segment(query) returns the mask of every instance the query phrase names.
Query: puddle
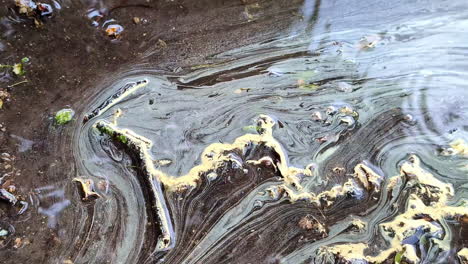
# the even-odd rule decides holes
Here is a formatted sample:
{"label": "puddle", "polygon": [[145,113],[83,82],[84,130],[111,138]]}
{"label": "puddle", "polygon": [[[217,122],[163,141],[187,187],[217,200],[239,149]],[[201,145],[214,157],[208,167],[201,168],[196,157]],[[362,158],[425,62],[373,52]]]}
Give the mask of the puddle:
{"label": "puddle", "polygon": [[[468,151],[466,61],[467,40],[463,37],[468,25],[468,17],[461,12],[468,6],[462,1],[435,3],[429,1],[355,2],[305,0],[295,12],[273,1],[242,1],[235,16],[226,18],[226,27],[240,27],[271,20],[274,15],[292,17],[294,21],[278,32],[277,37],[221,52],[205,58],[202,63],[181,67],[153,68],[137,60],[151,58],[156,48],[143,41],[139,47],[144,50],[124,71],[117,71],[92,84],[92,91],[83,92],[73,117],[51,133],[69,143],[58,152],[61,157],[45,172],[38,173],[46,182],[36,186],[27,217],[46,217],[44,223],[60,240],[49,259],[65,263],[443,263],[465,263],[468,259],[467,155]],[[145,27],[153,18],[140,14],[124,21],[119,12],[127,8],[126,1],[84,4],[83,23],[102,35],[108,45],[124,45],[136,26]],[[30,151],[37,138],[29,140],[14,136],[20,143],[19,152]],[[130,8],[151,11],[155,4],[139,2]],[[66,12],[67,3],[54,1],[56,12]],[[169,48],[160,35],[150,35],[156,44]],[[61,163],[72,163],[71,169],[61,171]],[[180,13],[187,8],[180,2]],[[62,141],[51,136],[52,142]]]}
{"label": "puddle", "polygon": [[[84,124],[78,127],[75,145],[79,171],[86,172],[98,180],[104,177],[109,180],[110,190],[97,204],[111,202],[128,213],[123,223],[137,223],[145,213],[147,218],[131,229],[144,234],[145,244],[140,243],[139,255],[154,260],[161,258],[168,263],[245,263],[252,261],[266,263],[327,263],[351,261],[379,263],[397,258],[420,263],[448,258],[456,262],[463,258],[459,253],[467,241],[449,234],[465,229],[463,220],[468,209],[455,203],[465,197],[464,190],[455,187],[465,181],[464,155],[441,155],[441,149],[448,148],[454,139],[466,140],[464,121],[468,117],[463,101],[467,95],[464,79],[464,40],[459,36],[468,20],[450,7],[434,16],[431,10],[409,16],[383,10],[370,14],[356,8],[353,15],[334,18],[345,7],[315,5],[310,11],[306,3],[306,20],[320,7],[320,18],[312,28],[302,33],[218,54],[205,65],[195,65],[182,73],[137,72],[118,78],[90,103]],[[426,170],[408,172],[401,164],[415,159],[425,164]],[[125,237],[130,230],[123,228],[113,235],[123,237],[122,245],[137,243],[136,237]],[[413,224],[392,231],[400,218]],[[379,22],[356,19],[385,14]],[[129,255],[135,252],[121,247],[118,252]],[[171,160],[166,166],[158,166],[158,160]],[[444,184],[450,191],[444,195]]]}

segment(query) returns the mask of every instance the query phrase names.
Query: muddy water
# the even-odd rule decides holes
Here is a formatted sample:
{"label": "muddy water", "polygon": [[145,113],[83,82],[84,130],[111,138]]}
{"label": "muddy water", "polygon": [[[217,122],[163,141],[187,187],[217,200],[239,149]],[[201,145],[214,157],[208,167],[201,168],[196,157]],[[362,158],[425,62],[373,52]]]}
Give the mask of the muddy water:
{"label": "muddy water", "polygon": [[[304,22],[293,25],[285,37],[215,55],[206,63],[177,74],[136,69],[117,78],[92,100],[82,116],[94,112],[86,123],[76,127],[74,149],[79,174],[105,183],[107,188],[99,190],[102,197],[80,215],[80,227],[75,231],[88,237],[80,246],[83,250],[71,252],[76,262],[109,260],[113,262],[160,261],[168,263],[276,263],[393,262],[399,258],[407,262],[430,263],[462,262],[466,243],[466,127],[465,40],[462,36],[468,20],[455,3],[437,6],[429,3],[409,4],[401,14],[390,6],[379,10],[370,6],[349,6],[339,3],[327,6],[305,3]],[[118,93],[126,87],[134,87],[127,94]],[[308,22],[315,15],[321,19]]]}
{"label": "muddy water", "polygon": [[[38,203],[32,202],[32,209],[47,217],[47,225],[53,229],[61,221],[61,245],[50,260],[58,263],[68,260],[78,263],[422,263],[466,263],[468,256],[467,158],[468,154],[466,68],[465,52],[468,48],[464,34],[468,18],[462,11],[468,6],[464,2],[401,1],[366,3],[305,1],[296,21],[276,38],[223,52],[206,58],[205,62],[169,72],[154,69],[138,62],[96,84],[93,91],[85,94],[68,138],[58,139],[59,143],[70,143],[76,169],[64,175],[66,188],[58,188],[53,182],[36,190]],[[262,17],[262,8],[252,4],[245,7],[245,18],[254,20]],[[81,184],[72,180],[93,180],[94,186],[84,193]]]}

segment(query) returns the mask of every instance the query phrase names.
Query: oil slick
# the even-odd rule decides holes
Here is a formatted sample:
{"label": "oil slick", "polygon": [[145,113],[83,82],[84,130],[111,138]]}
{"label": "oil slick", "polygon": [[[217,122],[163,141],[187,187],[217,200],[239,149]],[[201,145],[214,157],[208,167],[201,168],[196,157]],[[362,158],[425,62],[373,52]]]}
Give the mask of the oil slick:
{"label": "oil slick", "polygon": [[[406,205],[405,211],[395,217],[391,221],[380,224],[379,229],[382,236],[390,245],[389,249],[381,250],[378,255],[373,256],[364,254],[369,247],[366,243],[342,244],[322,248],[319,254],[331,253],[347,261],[355,261],[364,260],[369,263],[383,263],[396,255],[408,263],[420,263],[421,259],[417,250],[420,248],[424,249],[421,254],[426,255],[425,249],[429,244],[441,251],[449,251],[453,242],[448,230],[445,230],[448,221],[460,221],[460,218],[468,217],[468,207],[455,207],[448,204],[449,199],[454,195],[453,186],[436,179],[433,175],[422,168],[420,160],[417,156],[411,155],[401,166],[399,176],[392,177],[389,181],[398,181],[399,184],[391,186],[389,191],[396,189],[400,192],[406,189],[410,192]],[[398,197],[394,197],[389,203],[395,202]],[[459,252],[463,254],[463,249]]]}
{"label": "oil slick", "polygon": [[130,95],[134,93],[141,88],[147,85],[148,81],[146,80],[143,80],[132,83],[130,83],[126,85],[117,91],[117,92],[107,99],[93,111],[85,116],[83,120],[86,122],[91,119],[100,115],[107,110],[120,102]]}
{"label": "oil slick", "polygon": [[[137,101],[143,98],[137,91],[150,83],[149,78],[142,81],[133,81],[125,85],[84,118],[90,137],[101,142],[111,141],[116,148],[136,158],[130,166],[140,172],[150,191],[153,203],[150,207],[157,216],[157,221],[161,234],[151,238],[158,241],[152,249],[154,257],[180,251],[179,245],[184,243],[180,228],[180,212],[174,211],[174,201],[182,203],[194,195],[202,195],[209,186],[225,181],[237,174],[247,178],[255,171],[268,171],[277,177],[265,186],[255,187],[252,191],[266,203],[286,202],[293,206],[305,206],[311,210],[318,210],[318,215],[309,214],[295,221],[297,229],[314,235],[313,241],[332,239],[339,233],[333,225],[328,223],[325,215],[348,202],[358,205],[362,203],[378,203],[388,206],[406,204],[404,211],[392,215],[392,220],[378,224],[378,235],[386,243],[382,250],[371,249],[366,242],[354,243],[319,242],[325,244],[310,253],[313,259],[332,259],[344,261],[364,261],[368,263],[382,263],[396,258],[409,263],[418,263],[426,257],[430,249],[416,250],[418,246],[436,245],[442,253],[450,250],[451,239],[443,223],[467,215],[467,208],[451,206],[450,200],[455,194],[452,185],[441,181],[424,169],[418,156],[413,155],[401,163],[399,176],[387,177],[380,169],[364,159],[356,160],[350,169],[350,164],[336,164],[331,170],[334,175],[340,175],[340,182],[320,187],[312,183],[323,170],[316,167],[324,158],[315,158],[308,160],[303,168],[293,166],[283,139],[278,139],[276,135],[289,120],[283,118],[280,122],[272,115],[258,114],[254,119],[253,124],[241,123],[235,131],[242,131],[243,135],[235,137],[229,142],[212,143],[204,147],[195,164],[186,173],[172,174],[167,169],[178,164],[178,160],[163,158],[161,144],[140,133],[146,131],[124,127],[125,123],[135,115],[130,107],[123,104],[124,98]],[[322,107],[309,116],[310,120],[325,131],[328,141],[319,142],[321,154],[326,157],[334,154],[334,149],[328,147],[361,127],[363,113],[348,104],[336,104]],[[352,217],[343,230],[350,234],[364,234],[375,228],[365,219]],[[463,155],[463,144],[455,140],[450,145],[458,155]],[[157,109],[161,106],[152,98],[151,109]],[[401,201],[403,191],[410,194],[405,202]],[[205,245],[209,239],[202,237],[196,242]],[[253,155],[261,149],[267,154]],[[463,256],[464,252],[461,248],[458,255]],[[188,256],[198,251],[194,248]],[[194,263],[201,260],[195,257]],[[368,132],[371,138],[374,132]],[[248,130],[241,127],[254,128]]]}
{"label": "oil slick", "polygon": [[[103,95],[96,96],[88,109],[92,109],[77,129],[75,151],[78,162],[78,174],[108,183],[108,191],[92,205],[95,211],[83,213],[88,218],[119,219],[115,234],[103,233],[96,221],[88,224],[94,232],[86,231],[88,235],[123,239],[122,246],[116,252],[129,262],[202,263],[434,263],[441,259],[462,264],[467,253],[466,228],[467,210],[461,201],[466,200],[466,172],[460,164],[466,163],[466,146],[462,119],[467,117],[462,102],[453,102],[453,94],[466,94],[466,89],[447,93],[437,88],[444,86],[461,87],[466,83],[457,77],[441,74],[430,80],[406,60],[422,61],[418,66],[437,69],[429,57],[440,50],[458,52],[454,45],[432,43],[429,48],[416,48],[408,44],[426,39],[445,30],[432,31],[431,21],[411,25],[415,39],[405,39],[407,26],[389,28],[386,33],[351,30],[324,32],[311,48],[310,39],[280,39],[222,54],[206,64],[211,67],[192,67],[188,72],[166,73],[135,70],[120,76]],[[97,258],[110,254],[101,252],[84,254],[78,260]],[[447,132],[456,128],[461,132]]]}
{"label": "oil slick", "polygon": [[[218,171],[225,166],[227,162],[234,162],[240,168],[244,167],[243,161],[233,158],[231,152],[245,152],[247,147],[254,145],[261,145],[268,148],[278,156],[274,161],[271,157],[263,157],[257,160],[246,160],[245,164],[253,166],[271,166],[281,175],[283,183],[270,187],[267,191],[271,199],[279,199],[284,196],[291,202],[306,201],[320,207],[330,207],[336,199],[345,196],[359,197],[364,190],[378,192],[383,178],[365,164],[358,164],[355,169],[355,173],[344,184],[316,194],[305,190],[301,183],[302,177],[311,177],[313,165],[309,165],[304,169],[288,166],[289,161],[283,147],[273,136],[273,130],[278,124],[272,117],[265,115],[259,115],[256,124],[258,134],[246,134],[235,139],[233,143],[215,143],[210,145],[202,152],[200,164],[192,168],[187,174],[180,176],[168,175],[154,166],[157,162],[152,158],[150,151],[153,147],[152,141],[128,129],[120,128],[118,124],[118,118],[123,114],[120,108],[113,114],[113,122],[102,120],[97,120],[94,127],[104,135],[110,136],[113,140],[124,144],[139,157],[144,174],[148,177],[155,200],[155,208],[157,212],[162,233],[156,250],[162,251],[171,249],[175,243],[170,213],[165,200],[162,185],[166,192],[175,192],[179,193],[193,190],[205,180],[212,181],[217,178]],[[306,229],[317,229],[322,234],[326,234],[326,228],[318,221],[305,218],[298,223]],[[93,193],[89,189],[89,185],[80,181],[84,187],[86,199],[88,192]],[[363,228],[363,223],[356,223],[357,228]],[[115,100],[119,100],[118,96]]]}
{"label": "oil slick", "polygon": [[[152,148],[152,143],[150,140],[136,134],[130,130],[117,128],[115,124],[100,120],[96,122],[95,126],[99,131],[112,137],[124,144],[128,144],[129,147],[137,151],[142,163],[142,165],[144,172],[147,176],[150,183],[151,189],[154,196],[155,203],[154,207],[157,212],[162,233],[161,237],[159,237],[156,250],[161,251],[167,250],[172,248],[174,244],[173,237],[173,230],[171,221],[169,215],[168,207],[166,204],[164,196],[160,184],[162,182],[171,182],[171,179],[159,171],[155,169],[153,161],[147,151]],[[120,115],[121,111],[117,111],[118,115]]]}
{"label": "oil slick", "polygon": [[[254,165],[261,165],[265,164],[274,166],[275,170],[279,170],[284,180],[284,184],[278,187],[285,191],[292,201],[304,199],[320,204],[319,201],[325,198],[335,198],[349,192],[353,192],[358,187],[354,180],[351,179],[341,187],[335,187],[331,190],[317,195],[310,193],[300,192],[303,189],[300,182],[301,177],[312,175],[311,164],[304,169],[297,168],[288,166],[287,155],[278,141],[274,139],[272,134],[273,128],[276,124],[273,118],[265,115],[260,115],[258,119],[257,126],[259,129],[259,134],[247,134],[238,138],[231,144],[214,143],[207,147],[201,155],[201,164],[194,167],[187,174],[180,176],[174,176],[168,175],[154,167],[155,162],[162,163],[159,161],[153,161],[149,152],[153,145],[153,141],[136,134],[132,130],[118,128],[116,118],[113,123],[102,120],[96,122],[95,127],[101,132],[123,143],[127,144],[133,149],[138,151],[144,167],[148,174],[162,183],[167,191],[174,192],[179,192],[195,188],[201,180],[202,175],[206,175],[215,171],[226,161],[233,161],[228,153],[238,150],[243,150],[246,146],[263,144],[271,149],[279,155],[279,160],[275,162],[269,157],[264,157],[258,160],[247,160],[246,163]],[[368,190],[372,188],[378,191],[381,179],[381,177],[364,164],[358,164],[355,169],[354,177]],[[120,109],[116,112],[118,117],[122,114]],[[243,166],[239,161],[239,166]],[[295,193],[296,189],[299,193]]]}

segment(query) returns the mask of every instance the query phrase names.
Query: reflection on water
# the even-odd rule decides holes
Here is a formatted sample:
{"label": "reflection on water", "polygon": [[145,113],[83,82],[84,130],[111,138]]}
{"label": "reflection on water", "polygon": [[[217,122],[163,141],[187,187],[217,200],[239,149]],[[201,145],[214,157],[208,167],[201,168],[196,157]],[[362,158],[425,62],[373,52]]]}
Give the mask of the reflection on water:
{"label": "reflection on water", "polygon": [[57,219],[62,211],[68,206],[70,205],[70,200],[66,199],[64,190],[57,189],[53,186],[47,186],[36,189],[37,199],[38,197],[39,204],[37,205],[39,213],[47,217],[47,225],[51,228],[55,228],[57,224]]}
{"label": "reflection on water", "polygon": [[[107,184],[104,191],[96,188],[102,197],[91,203],[84,203],[81,223],[73,232],[87,239],[73,239],[77,251],[69,252],[76,263],[109,260],[116,263],[163,261],[170,263],[330,263],[350,261],[354,263],[397,263],[401,261],[423,263],[461,263],[467,256],[467,139],[467,63],[465,54],[468,48],[464,34],[468,21],[463,11],[468,6],[464,2],[404,1],[308,1],[304,3],[301,17],[283,37],[216,55],[204,65],[196,65],[176,75],[144,70],[124,74],[92,101],[86,113],[99,113],[77,127],[74,151],[79,174]],[[252,21],[261,15],[259,6],[247,6],[244,15]],[[41,211],[51,216],[65,204],[61,202]],[[125,94],[121,89],[144,80],[146,84]],[[64,195],[58,191],[49,195]]]}

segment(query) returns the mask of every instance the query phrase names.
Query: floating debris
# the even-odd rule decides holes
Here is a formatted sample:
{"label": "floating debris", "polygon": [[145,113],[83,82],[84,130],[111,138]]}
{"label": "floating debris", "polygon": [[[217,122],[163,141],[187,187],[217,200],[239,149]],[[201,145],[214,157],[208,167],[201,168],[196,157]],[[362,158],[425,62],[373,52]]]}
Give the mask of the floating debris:
{"label": "floating debris", "polygon": [[119,108],[114,112],[113,117],[114,118],[113,122],[116,126],[117,124],[118,117],[119,118],[123,115],[123,111]]}
{"label": "floating debris", "polygon": [[99,26],[99,21],[105,16],[100,11],[93,9],[92,9],[88,12],[87,17],[92,21],[92,25],[96,27]]}
{"label": "floating debris", "polygon": [[8,101],[10,98],[10,94],[5,90],[0,89],[0,109],[2,109],[5,101]]}
{"label": "floating debris", "polygon": [[40,20],[42,16],[43,17],[52,15],[53,11],[53,9],[51,5],[43,3],[37,3],[33,1],[29,0],[15,0],[15,3],[18,8],[18,12],[21,14],[26,15],[26,16],[34,21],[34,23],[38,28],[43,26],[43,22]]}
{"label": "floating debris", "polygon": [[107,193],[109,189],[109,182],[106,180],[102,180],[98,181],[97,185],[97,189],[102,192],[105,193]]}
{"label": "floating debris", "polygon": [[110,24],[112,25],[108,25],[105,31],[108,36],[117,39],[121,37],[121,35],[124,30],[125,29],[121,26],[117,24]]}
{"label": "floating debris", "polygon": [[340,118],[340,122],[347,124],[349,126],[353,126],[355,123],[355,119],[350,116],[345,116]]}
{"label": "floating debris", "polygon": [[380,185],[382,181],[383,177],[378,174],[369,167],[363,164],[359,164],[355,166],[354,171],[354,175],[360,182],[364,187],[365,189],[370,190],[372,189],[378,192],[380,189]]}
{"label": "floating debris", "polygon": [[382,40],[381,36],[377,35],[371,35],[364,37],[359,41],[358,45],[357,45],[360,50],[369,50],[375,48],[376,45]]}
{"label": "floating debris", "polygon": [[15,0],[15,3],[18,8],[20,14],[24,14],[30,16],[34,15],[36,10],[37,6],[35,2],[30,0]]}
{"label": "floating debris", "polygon": [[64,125],[71,121],[72,120],[74,115],[74,111],[71,109],[63,109],[59,111],[58,111],[55,116],[55,120],[56,124],[60,125]]}
{"label": "floating debris", "polygon": [[327,115],[331,115],[331,116],[336,114],[338,111],[338,109],[334,106],[328,106],[326,109],[326,113]]}
{"label": "floating debris", "polygon": [[12,238],[15,232],[15,228],[10,224],[6,222],[0,221],[0,249],[3,248],[8,245]]}
{"label": "floating debris", "polygon": [[13,66],[13,73],[14,73],[19,76],[21,76],[25,74],[24,68],[22,63],[18,63]]}
{"label": "floating debris", "polygon": [[92,198],[99,198],[102,196],[96,192],[94,187],[94,183],[92,179],[86,179],[78,178],[74,178],[73,181],[76,182],[80,183],[81,190],[83,195],[82,200],[85,201],[89,200]]}
{"label": "floating debris", "polygon": [[20,237],[16,237],[18,238],[15,238],[14,242],[14,246],[12,246],[16,249],[20,248],[21,247],[23,243],[21,238]]}
{"label": "floating debris", "polygon": [[346,106],[339,108],[339,112],[343,114],[353,116],[351,117],[356,118],[360,115],[350,107]]}
{"label": "floating debris", "polygon": [[298,87],[302,89],[316,90],[317,89],[321,86],[318,85],[313,83],[308,83],[304,80],[303,79],[299,79],[297,82]]}
{"label": "floating debris", "polygon": [[0,199],[8,202],[13,205],[15,205],[16,204],[18,200],[15,195],[14,195],[5,189],[1,188],[0,191]]}
{"label": "floating debris", "polygon": [[365,224],[362,220],[358,219],[354,219],[351,223],[351,227],[355,228],[359,231],[364,230],[366,226],[366,222]]}
{"label": "floating debris", "polygon": [[160,159],[162,160],[158,160],[154,162],[160,166],[167,166],[171,164],[172,164],[172,160],[166,159]]}
{"label": "floating debris", "polygon": [[248,92],[252,89],[248,88],[239,88],[238,90],[237,88],[234,92],[234,93],[239,94],[243,93],[244,92]]}
{"label": "floating debris", "polygon": [[53,11],[53,9],[51,5],[42,3],[38,3],[40,4],[37,4],[37,10],[41,11],[40,12],[40,15],[43,16],[51,15]]}
{"label": "floating debris", "polygon": [[271,165],[277,172],[277,167],[275,164],[275,163],[271,157],[263,157],[258,160],[249,160],[245,163],[250,164],[260,166],[270,167]]}
{"label": "floating debris", "polygon": [[311,116],[312,120],[317,122],[322,121],[323,121],[322,113],[318,111],[316,111],[312,113]]}
{"label": "floating debris", "polygon": [[468,145],[465,140],[460,138],[460,139],[453,140],[449,145],[451,147],[446,148],[441,151],[441,154],[445,156],[458,156],[467,157],[468,155]]}
{"label": "floating debris", "polygon": [[[1,64],[0,63],[0,68],[10,68],[15,75],[19,76],[23,76],[26,72],[24,68],[25,68],[25,64],[29,62],[29,58],[27,57],[23,57],[20,62],[13,65]],[[11,85],[10,87],[12,87]]]}
{"label": "floating debris", "polygon": [[29,203],[25,201],[19,201],[19,202],[21,205],[21,207],[19,211],[18,210],[18,215],[20,215],[24,213],[29,207]]}
{"label": "floating debris", "polygon": [[17,249],[22,248],[25,246],[30,244],[31,243],[29,239],[27,238],[24,239],[20,237],[18,237],[14,239],[13,244],[13,248]]}
{"label": "floating debris", "polygon": [[337,85],[338,90],[343,92],[348,93],[353,92],[354,89],[352,85],[346,82],[338,82]]}
{"label": "floating debris", "polygon": [[211,182],[217,179],[218,178],[218,174],[214,172],[210,172],[212,173],[208,173],[206,176],[208,180],[209,181]]}
{"label": "floating debris", "polygon": [[7,177],[11,177],[12,175],[19,176],[21,175],[20,171],[15,168],[13,164],[16,158],[8,153],[3,153],[0,155],[1,159],[0,160],[1,164],[0,169],[3,169],[3,175],[0,179],[0,200],[7,202],[12,206],[16,206],[19,204],[20,208],[19,209],[18,215],[26,211],[28,207],[28,203],[22,200],[23,199],[20,195],[16,194],[17,190],[16,186],[13,183],[13,179],[4,179]]}
{"label": "floating debris", "polygon": [[315,70],[308,70],[299,73],[295,76],[297,79],[296,84],[297,82],[297,87],[303,89],[315,90],[320,87],[319,85],[314,83],[315,77],[316,79],[317,71]]}
{"label": "floating debris", "polygon": [[316,232],[322,235],[322,237],[328,236],[327,235],[327,231],[323,224],[319,222],[316,218],[311,215],[307,215],[303,217],[302,217],[298,223],[299,227],[305,230],[312,231]]}

